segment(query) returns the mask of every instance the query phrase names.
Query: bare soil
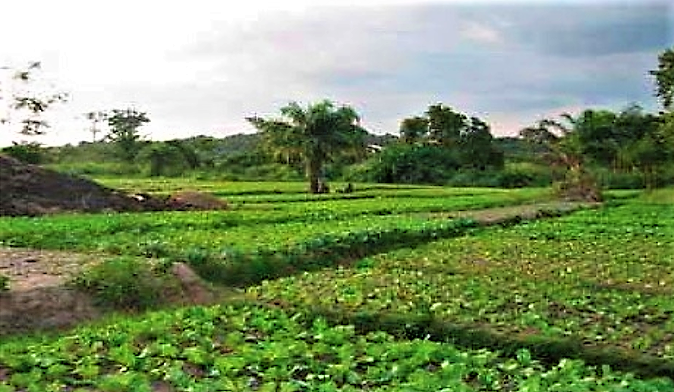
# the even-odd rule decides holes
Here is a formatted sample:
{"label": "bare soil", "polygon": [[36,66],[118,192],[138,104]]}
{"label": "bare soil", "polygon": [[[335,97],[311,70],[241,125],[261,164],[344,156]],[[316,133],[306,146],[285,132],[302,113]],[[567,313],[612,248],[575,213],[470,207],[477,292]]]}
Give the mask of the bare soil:
{"label": "bare soil", "polygon": [[65,283],[82,268],[99,260],[98,256],[52,251],[0,248],[0,273],[10,278],[10,291],[0,294],[0,334],[11,333],[41,329],[56,329],[70,326],[99,317],[101,312],[95,307],[88,296],[68,287]]}
{"label": "bare soil", "polygon": [[[0,336],[11,334],[42,330],[55,330],[71,327],[84,322],[98,319],[108,311],[98,308],[90,296],[67,284],[81,270],[104,259],[103,255],[73,253],[69,252],[8,248],[0,248],[0,273],[10,278],[10,291],[0,293]],[[170,290],[168,302],[177,305],[214,303],[222,293],[214,291],[201,280],[187,265],[176,263],[171,271],[179,283],[178,291]]]}
{"label": "bare soil", "polygon": [[0,216],[32,216],[62,212],[141,211],[215,209],[227,209],[227,203],[210,195],[197,192],[186,192],[163,198],[146,194],[140,195],[131,195],[106,187],[87,179],[68,175],[34,165],[26,164],[8,156],[0,155]]}

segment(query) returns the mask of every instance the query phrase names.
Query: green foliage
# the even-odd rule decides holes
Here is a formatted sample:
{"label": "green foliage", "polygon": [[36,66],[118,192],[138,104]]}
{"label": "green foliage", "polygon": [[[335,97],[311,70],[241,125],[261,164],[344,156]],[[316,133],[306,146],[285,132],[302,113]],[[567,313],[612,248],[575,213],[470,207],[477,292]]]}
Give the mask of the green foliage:
{"label": "green foliage", "polygon": [[661,101],[666,110],[670,109],[674,101],[674,48],[669,48],[661,53],[658,57],[658,69],[649,72],[655,77],[656,89],[656,95]]}
{"label": "green foliage", "polygon": [[603,189],[642,189],[645,187],[643,175],[639,171],[625,172],[616,172],[610,169],[598,167],[591,169],[594,177],[597,181],[597,184]]}
{"label": "green foliage", "polygon": [[106,138],[116,146],[120,158],[125,162],[132,163],[142,148],[141,136],[138,129],[144,124],[150,122],[147,113],[138,111],[130,108],[123,110],[114,109],[106,118],[110,131]]}
{"label": "green foliage", "polygon": [[93,295],[100,304],[120,309],[131,309],[140,310],[155,307],[162,301],[162,294],[167,288],[168,280],[157,273],[148,261],[132,257],[122,257],[107,260],[101,263],[88,268],[75,278],[73,282],[74,286]]}
{"label": "green foliage", "polygon": [[406,144],[416,144],[424,141],[428,134],[429,121],[426,117],[416,116],[410,118],[406,118],[402,120],[399,130],[401,141]]}
{"label": "green foliage", "polygon": [[[544,120],[534,126],[523,129],[519,135],[538,149],[544,148],[543,161],[553,166],[563,167],[570,172],[561,187],[571,188],[580,182],[567,181],[568,178],[588,177],[598,170],[602,175],[602,184],[611,183],[607,179],[615,178],[619,182],[619,186],[632,186],[636,183],[631,180],[635,167],[640,173],[642,187],[651,188],[667,184],[663,179],[663,171],[674,162],[674,144],[667,138],[667,114],[654,115],[644,112],[640,106],[633,104],[618,113],[602,110],[587,109],[575,117],[568,114],[561,115],[564,121]],[[612,175],[601,173],[603,169],[611,169]]]}
{"label": "green foliage", "polygon": [[321,312],[344,315],[348,322],[358,315],[369,315],[371,328],[384,328],[381,320],[399,318],[396,324],[412,331],[416,326],[429,333],[432,322],[448,335],[435,335],[436,339],[450,339],[459,331],[464,337],[461,343],[468,344],[484,330],[486,341],[547,347],[545,355],[560,358],[572,354],[559,348],[572,348],[578,356],[597,359],[649,372],[646,364],[658,363],[671,371],[674,366],[674,322],[669,315],[674,309],[671,299],[672,277],[661,272],[674,262],[674,243],[668,240],[674,235],[674,211],[670,208],[674,193],[670,190],[658,195],[656,202],[646,198],[598,211],[590,210],[553,220],[534,221],[505,228],[488,229],[465,236],[369,257],[367,263],[354,269],[340,268],[285,278],[248,289],[258,299]]}
{"label": "green foliage", "polygon": [[45,158],[44,151],[41,144],[34,142],[28,143],[15,143],[11,146],[3,148],[0,152],[8,155],[22,162],[30,164],[39,164],[44,162]]}
{"label": "green foliage", "polygon": [[621,374],[607,367],[595,368],[574,360],[564,360],[549,364],[538,361],[526,349],[509,356],[487,350],[461,349],[452,345],[422,340],[399,341],[382,331],[360,333],[351,325],[331,325],[326,320],[248,304],[237,304],[228,306],[198,307],[146,314],[141,318],[120,321],[116,324],[86,327],[49,338],[1,341],[0,346],[0,361],[3,365],[3,376],[0,380],[0,390],[59,391],[63,390],[132,391],[171,390],[215,391],[305,391],[440,391],[450,386],[455,391],[502,390],[574,392],[591,390],[648,392],[656,390],[662,392],[674,390],[670,379],[640,380],[630,374]]}
{"label": "green foliage", "polygon": [[[361,175],[363,180],[386,183],[419,184],[444,184],[454,171],[460,167],[459,159],[457,155],[440,146],[426,145],[408,145],[402,144],[390,147],[370,158],[369,167]],[[362,180],[359,178],[351,178],[355,180]]]}
{"label": "green foliage", "polygon": [[454,111],[451,107],[438,103],[439,104],[430,105],[426,113],[428,120],[428,136],[430,140],[445,147],[454,147],[458,146],[461,135],[467,124],[468,118],[465,114]]}
{"label": "green foliage", "polygon": [[324,164],[339,155],[348,153],[356,155],[364,154],[366,132],[359,124],[359,118],[355,110],[347,106],[336,108],[332,102],[326,100],[310,105],[305,109],[296,102],[292,102],[280,110],[285,119],[263,119],[258,117],[248,118],[249,122],[261,132],[266,147],[274,154],[288,163],[298,160],[303,161],[309,183],[309,192],[314,193],[320,193],[322,170]]}
{"label": "green foliage", "polygon": [[[283,193],[280,189],[272,190],[273,194],[256,194],[252,188],[235,200],[247,203],[245,208],[222,211],[188,213],[172,212],[145,214],[70,215],[19,219],[0,219],[0,239],[5,245],[78,250],[95,250],[109,253],[149,257],[163,257],[176,261],[194,260],[194,267],[203,277],[233,284],[244,284],[299,271],[320,268],[376,252],[444,237],[459,235],[472,227],[461,222],[448,221],[446,212],[518,204],[545,197],[545,190],[526,190],[510,191],[498,190],[425,188],[421,189],[397,188],[361,190],[357,184],[355,194],[314,195],[308,200],[306,194]],[[301,192],[298,183],[294,191]]]}
{"label": "green foliage", "polygon": [[[417,146],[426,145],[445,150],[447,155],[453,157],[457,167],[479,170],[494,169],[501,169],[504,165],[504,155],[495,145],[488,125],[477,117],[470,117],[440,103],[430,106],[423,117],[419,116],[403,119],[400,129],[401,140],[404,144]],[[434,155],[428,157],[421,155],[419,159],[430,158],[426,160],[417,162],[416,166],[423,171],[423,165],[433,166],[437,163]],[[436,181],[423,180],[418,183],[439,183]],[[442,165],[437,171],[445,171],[447,165]],[[438,173],[430,177],[437,178],[444,177]],[[429,175],[422,175],[421,178],[425,178]],[[445,174],[444,179],[450,176]]]}
{"label": "green foliage", "polygon": [[149,163],[149,173],[150,177],[154,177],[168,175],[174,175],[182,173],[187,165],[187,164],[184,158],[183,151],[174,145],[167,143],[153,143],[141,151],[138,158]]}

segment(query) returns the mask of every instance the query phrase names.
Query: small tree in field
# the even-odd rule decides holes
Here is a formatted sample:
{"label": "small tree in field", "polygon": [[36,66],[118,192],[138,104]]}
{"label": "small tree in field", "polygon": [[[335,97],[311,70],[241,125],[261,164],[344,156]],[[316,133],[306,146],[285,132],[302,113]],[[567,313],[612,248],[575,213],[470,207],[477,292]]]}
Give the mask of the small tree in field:
{"label": "small tree in field", "polygon": [[303,108],[295,101],[280,109],[283,119],[264,119],[256,117],[246,119],[261,132],[266,146],[273,152],[287,159],[299,158],[303,160],[309,184],[309,192],[314,193],[321,193],[321,174],[323,165],[333,159],[338,155],[350,152],[364,152],[366,131],[359,125],[359,117],[353,108],[346,106],[336,107],[332,102],[325,100]]}
{"label": "small tree in field", "polygon": [[110,131],[106,138],[116,145],[120,156],[126,163],[132,163],[142,148],[141,139],[139,128],[144,124],[150,122],[146,113],[129,108],[124,110],[114,110],[106,116]]}

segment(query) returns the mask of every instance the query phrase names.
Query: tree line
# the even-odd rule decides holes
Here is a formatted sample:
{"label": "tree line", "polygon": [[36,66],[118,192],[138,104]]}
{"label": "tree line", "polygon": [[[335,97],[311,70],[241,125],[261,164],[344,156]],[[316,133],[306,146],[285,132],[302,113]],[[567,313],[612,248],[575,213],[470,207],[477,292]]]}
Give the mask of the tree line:
{"label": "tree line", "polygon": [[[258,130],[259,145],[240,154],[229,155],[220,165],[261,167],[285,164],[290,172],[303,173],[309,183],[308,190],[313,193],[326,192],[328,180],[339,178],[346,180],[404,183],[446,184],[463,175],[474,179],[477,185],[487,183],[479,179],[498,179],[494,185],[514,186],[531,184],[537,172],[525,169],[535,165],[548,168],[550,173],[568,187],[596,186],[596,173],[608,173],[613,176],[638,176],[645,187],[652,188],[674,182],[674,115],[672,109],[674,98],[674,47],[658,55],[658,69],[651,71],[655,81],[655,94],[663,105],[660,113],[648,113],[635,103],[618,112],[601,109],[587,109],[576,115],[564,113],[557,118],[549,118],[522,129],[511,145],[518,153],[529,152],[526,165],[505,164],[512,158],[504,148],[504,142],[494,137],[488,124],[477,116],[471,116],[443,103],[430,104],[425,112],[401,120],[397,137],[388,138],[385,146],[370,143],[371,135],[361,126],[360,117],[355,109],[326,100],[302,105],[294,101],[283,107],[277,117],[251,117],[246,119]],[[189,141],[152,142],[141,137],[140,128],[150,121],[148,114],[132,108],[95,111],[84,114],[90,122],[95,144],[104,144],[109,156],[128,165],[143,163],[149,166],[148,175],[169,175],[172,167],[194,170],[215,169],[218,153],[209,150],[205,143]],[[11,110],[29,113],[21,121],[23,134],[40,134],[48,125],[39,117],[49,106],[65,100],[65,94],[55,93],[44,97],[24,96],[0,97],[9,102]],[[16,144],[3,152],[25,157],[40,153],[40,146]],[[32,72],[40,67],[37,63],[15,74],[16,81],[31,82]],[[103,138],[96,140],[104,123],[109,130]]]}

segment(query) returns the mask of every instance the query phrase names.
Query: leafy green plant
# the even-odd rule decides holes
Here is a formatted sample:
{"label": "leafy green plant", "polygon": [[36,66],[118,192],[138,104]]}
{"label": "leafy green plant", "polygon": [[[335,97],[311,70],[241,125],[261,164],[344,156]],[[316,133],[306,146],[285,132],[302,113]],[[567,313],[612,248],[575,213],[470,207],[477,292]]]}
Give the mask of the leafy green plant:
{"label": "leafy green plant", "polygon": [[[545,355],[559,358],[575,353],[637,368],[656,359],[674,369],[674,331],[672,295],[673,277],[661,272],[674,263],[674,211],[669,203],[658,204],[656,200],[641,198],[599,210],[587,210],[557,219],[535,221],[471,232],[467,235],[371,256],[354,268],[335,268],[279,279],[248,288],[248,293],[257,299],[318,312],[331,311],[348,315],[370,314],[373,321],[372,328],[382,328],[383,316],[398,317],[399,322],[390,325],[415,326],[428,331],[426,316],[430,316],[437,325],[455,326],[455,330],[443,327],[446,335],[439,334],[438,339],[458,335],[456,327],[464,332],[463,343],[480,340],[489,345],[510,340],[533,347],[547,347]],[[485,331],[490,338],[476,339],[473,330]],[[558,215],[561,211],[543,211],[543,215]],[[593,348],[607,351],[602,357]],[[348,316],[342,321],[353,322]]]}
{"label": "leafy green plant", "polygon": [[0,362],[3,372],[0,378],[0,391],[54,391],[77,390],[118,391],[185,390],[206,391],[256,390],[265,391],[300,391],[307,390],[330,391],[439,391],[448,386],[457,391],[551,391],[568,392],[598,390],[606,391],[667,392],[674,390],[671,378],[640,380],[631,374],[619,373],[608,367],[595,368],[580,361],[566,359],[548,364],[541,362],[524,349],[510,355],[483,349],[465,349],[449,344],[420,339],[400,340],[383,331],[360,332],[354,325],[333,323],[302,313],[295,314],[250,303],[238,303],[226,306],[194,307],[145,314],[141,317],[121,319],[117,323],[79,328],[62,334],[28,339],[4,339],[0,344]]}
{"label": "leafy green plant", "polygon": [[157,305],[162,299],[162,293],[168,283],[168,279],[158,274],[146,260],[125,256],[114,258],[88,268],[73,280],[73,284],[78,288],[93,294],[98,301],[103,305],[121,309],[146,309]]}

